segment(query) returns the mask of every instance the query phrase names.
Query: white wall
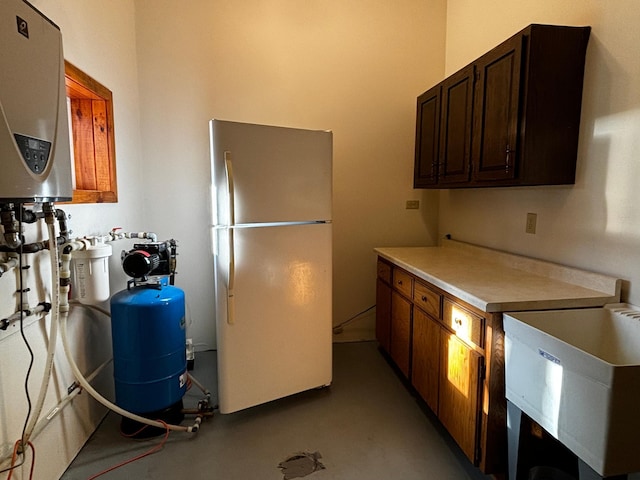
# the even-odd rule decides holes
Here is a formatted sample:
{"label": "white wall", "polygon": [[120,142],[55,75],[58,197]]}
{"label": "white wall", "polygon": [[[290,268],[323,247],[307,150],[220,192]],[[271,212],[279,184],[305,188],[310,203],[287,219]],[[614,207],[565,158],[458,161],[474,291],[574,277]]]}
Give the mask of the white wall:
{"label": "white wall", "polygon": [[[104,2],[31,0],[33,4],[54,21],[62,30],[65,58],[112,90],[114,98],[116,153],[120,202],[107,205],[57,205],[71,215],[69,224],[75,237],[107,232],[116,225],[128,230],[144,230],[139,191],[140,180],[138,91],[133,4],[131,0],[115,0],[108,2],[108,9]],[[85,392],[73,401],[73,405],[54,418],[48,428],[34,440],[37,455],[34,479],[58,479],[105,413]],[[0,454],[20,437],[27,409],[23,385],[29,356],[18,332],[1,341],[2,365],[0,372]],[[70,316],[70,334],[75,356],[81,369],[89,373],[111,355],[110,324],[104,317],[78,309]],[[48,252],[26,256],[32,266],[27,275],[31,305],[50,299],[51,285],[49,278]],[[46,349],[46,330],[43,322],[36,322],[24,329],[36,357],[29,384],[32,403],[38,395]],[[73,381],[61,348],[57,348],[54,380],[50,387],[44,413],[48,412],[64,394]],[[16,276],[12,273],[0,277],[0,319],[14,312],[16,305]],[[112,293],[123,288],[125,278],[119,266],[119,250],[131,248],[131,242],[116,242],[110,264]],[[112,398],[111,367],[96,379],[96,387]],[[27,243],[46,238],[46,229],[40,226],[29,226],[25,232]],[[30,459],[23,472],[18,471],[12,478],[28,478]],[[0,473],[0,480],[8,476]]]}
{"label": "white wall", "polygon": [[[193,322],[189,329],[196,342],[215,346],[210,244],[208,119],[214,118],[317,129],[331,129],[334,133],[334,323],[339,323],[375,303],[375,246],[433,244],[436,240],[437,194],[412,190],[412,179],[416,96],[443,76],[445,0],[347,1],[250,0],[242,2],[191,1],[188,8],[173,0],[136,0],[144,172],[148,187],[144,201],[146,217],[161,237],[175,237],[181,242],[177,283],[186,290]],[[421,199],[421,211],[404,210],[407,199]]]}
{"label": "white wall", "polygon": [[[440,197],[439,234],[451,233],[454,238],[617,276],[626,281],[623,287],[624,300],[640,305],[640,204],[636,199],[640,169],[638,154],[640,150],[640,61],[636,46],[640,43],[640,4],[634,0],[621,0],[613,4],[599,0],[585,0],[577,3],[571,0],[512,1],[502,0],[448,0],[446,73],[451,74],[532,22],[592,26],[587,54],[576,184],[572,186],[552,187],[452,190],[442,192]],[[525,234],[526,212],[537,212],[537,234]]]}
{"label": "white wall", "polygon": [[[212,117],[313,128],[328,128],[334,130],[335,324],[374,303],[375,246],[433,244],[438,234],[451,233],[455,238],[616,275],[627,280],[625,298],[640,305],[640,248],[640,207],[634,200],[640,132],[640,59],[634,47],[640,43],[640,8],[635,0],[619,0],[614,7],[599,0],[584,0],[578,9],[572,0],[511,1],[501,0],[404,0],[399,2],[259,0],[232,3],[193,0],[188,4],[167,0],[114,0],[107,2],[31,0],[63,29],[66,58],[113,91],[120,202],[112,205],[65,206],[75,235],[92,235],[119,225],[127,230],[155,230],[161,239],[174,237],[180,240],[179,283],[186,288],[193,322],[191,332],[196,341],[213,346],[212,283],[208,230],[208,119]],[[532,22],[589,25],[594,27],[588,49],[577,181],[575,186],[424,192],[411,189],[416,95]],[[36,441],[38,456],[36,479],[56,478],[88,436],[103,413],[83,394]],[[0,373],[0,449],[19,437],[26,409],[22,390],[26,353],[18,334],[0,342],[3,358]],[[77,312],[71,333],[80,365],[89,371],[110,354],[108,323],[99,317]],[[38,322],[27,329],[36,354],[31,390],[36,396],[45,346],[43,329]],[[38,256],[28,279],[40,296],[48,297],[46,253]],[[15,304],[15,276],[0,277],[0,315],[8,315]],[[72,378],[61,358],[45,411],[63,394]],[[131,243],[118,242],[111,263],[113,292],[121,288],[124,280],[117,257]],[[538,213],[537,235],[524,234],[526,212]],[[421,211],[405,211],[404,201],[421,199]],[[43,238],[43,229],[27,228],[28,241]],[[107,388],[112,379],[106,374],[100,383]]]}
{"label": "white wall", "polygon": [[[104,205],[60,205],[70,216],[74,236],[101,234],[116,226],[132,231],[156,231],[161,239],[174,237],[180,240],[179,283],[188,291],[188,310],[195,322],[189,329],[196,342],[214,346],[211,262],[209,247],[208,177],[209,173],[207,120],[214,116],[238,120],[334,130],[335,140],[335,315],[338,322],[374,303],[375,258],[371,249],[378,245],[434,243],[435,239],[437,195],[411,190],[415,97],[428,85],[443,75],[445,0],[341,3],[334,0],[311,4],[290,1],[250,1],[238,5],[191,2],[187,10],[182,2],[114,0],[110,2],[32,0],[33,4],[62,28],[66,58],[113,91],[119,203]],[[49,427],[34,441],[38,454],[35,478],[58,478],[105,413],[84,393],[52,421]],[[22,389],[28,356],[18,333],[0,340],[4,362],[0,374],[0,453],[5,452],[19,436],[27,410]],[[110,355],[110,331],[107,319],[78,309],[70,318],[70,336],[79,366],[88,373]],[[51,299],[47,252],[30,257],[33,266],[27,277],[32,302]],[[25,328],[36,357],[30,383],[31,396],[37,396],[46,346],[47,323],[37,321]],[[54,379],[43,411],[48,411],[64,394],[73,380],[59,347]],[[0,280],[0,315],[8,316],[15,308],[16,275],[6,274]],[[119,251],[131,247],[131,242],[116,242],[110,264],[112,293],[123,287],[125,278],[119,265]],[[111,368],[98,378],[98,388],[111,397]],[[24,231],[28,242],[45,238],[43,227],[30,226]],[[421,211],[406,211],[403,207],[406,199],[421,199]],[[27,478],[26,470],[13,478]]]}

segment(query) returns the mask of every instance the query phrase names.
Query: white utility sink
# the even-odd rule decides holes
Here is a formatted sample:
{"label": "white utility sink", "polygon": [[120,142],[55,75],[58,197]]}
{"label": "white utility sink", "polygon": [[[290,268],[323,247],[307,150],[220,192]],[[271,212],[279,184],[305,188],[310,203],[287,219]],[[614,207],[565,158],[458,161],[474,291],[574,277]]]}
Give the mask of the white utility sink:
{"label": "white utility sink", "polygon": [[515,405],[571,450],[600,475],[607,476],[640,471],[640,307],[624,304],[611,304],[602,308],[510,313],[504,315],[506,376],[506,397]]}

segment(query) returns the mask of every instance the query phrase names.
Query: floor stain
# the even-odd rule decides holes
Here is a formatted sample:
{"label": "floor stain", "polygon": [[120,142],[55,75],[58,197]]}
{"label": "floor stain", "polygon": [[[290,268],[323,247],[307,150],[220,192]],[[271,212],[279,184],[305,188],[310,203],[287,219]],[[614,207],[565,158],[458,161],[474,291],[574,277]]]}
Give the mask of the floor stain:
{"label": "floor stain", "polygon": [[278,466],[284,475],[284,480],[288,480],[303,477],[319,470],[326,469],[319,459],[323,456],[318,452],[299,452],[286,459],[285,461],[279,463]]}

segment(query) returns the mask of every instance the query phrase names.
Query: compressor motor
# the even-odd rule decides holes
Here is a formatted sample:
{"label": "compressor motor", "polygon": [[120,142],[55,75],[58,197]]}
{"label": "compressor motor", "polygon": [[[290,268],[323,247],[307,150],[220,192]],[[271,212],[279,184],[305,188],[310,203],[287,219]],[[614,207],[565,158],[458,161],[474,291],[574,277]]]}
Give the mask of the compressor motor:
{"label": "compressor motor", "polygon": [[170,285],[174,284],[176,265],[176,250],[177,246],[174,238],[163,242],[156,242],[140,243],[134,244],[133,249],[129,251],[122,251],[121,258],[122,266],[125,273],[134,279],[130,282],[136,284],[149,284],[149,277],[169,277]]}

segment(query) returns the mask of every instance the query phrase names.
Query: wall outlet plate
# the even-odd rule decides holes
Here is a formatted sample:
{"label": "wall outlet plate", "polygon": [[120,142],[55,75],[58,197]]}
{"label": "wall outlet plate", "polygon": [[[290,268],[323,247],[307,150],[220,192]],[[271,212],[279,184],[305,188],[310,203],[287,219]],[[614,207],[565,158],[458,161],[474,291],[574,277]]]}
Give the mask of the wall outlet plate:
{"label": "wall outlet plate", "polygon": [[419,209],[419,200],[407,200],[406,203],[406,209]]}
{"label": "wall outlet plate", "polygon": [[537,214],[535,213],[528,213],[527,212],[525,232],[531,234],[535,234],[536,232]]}

